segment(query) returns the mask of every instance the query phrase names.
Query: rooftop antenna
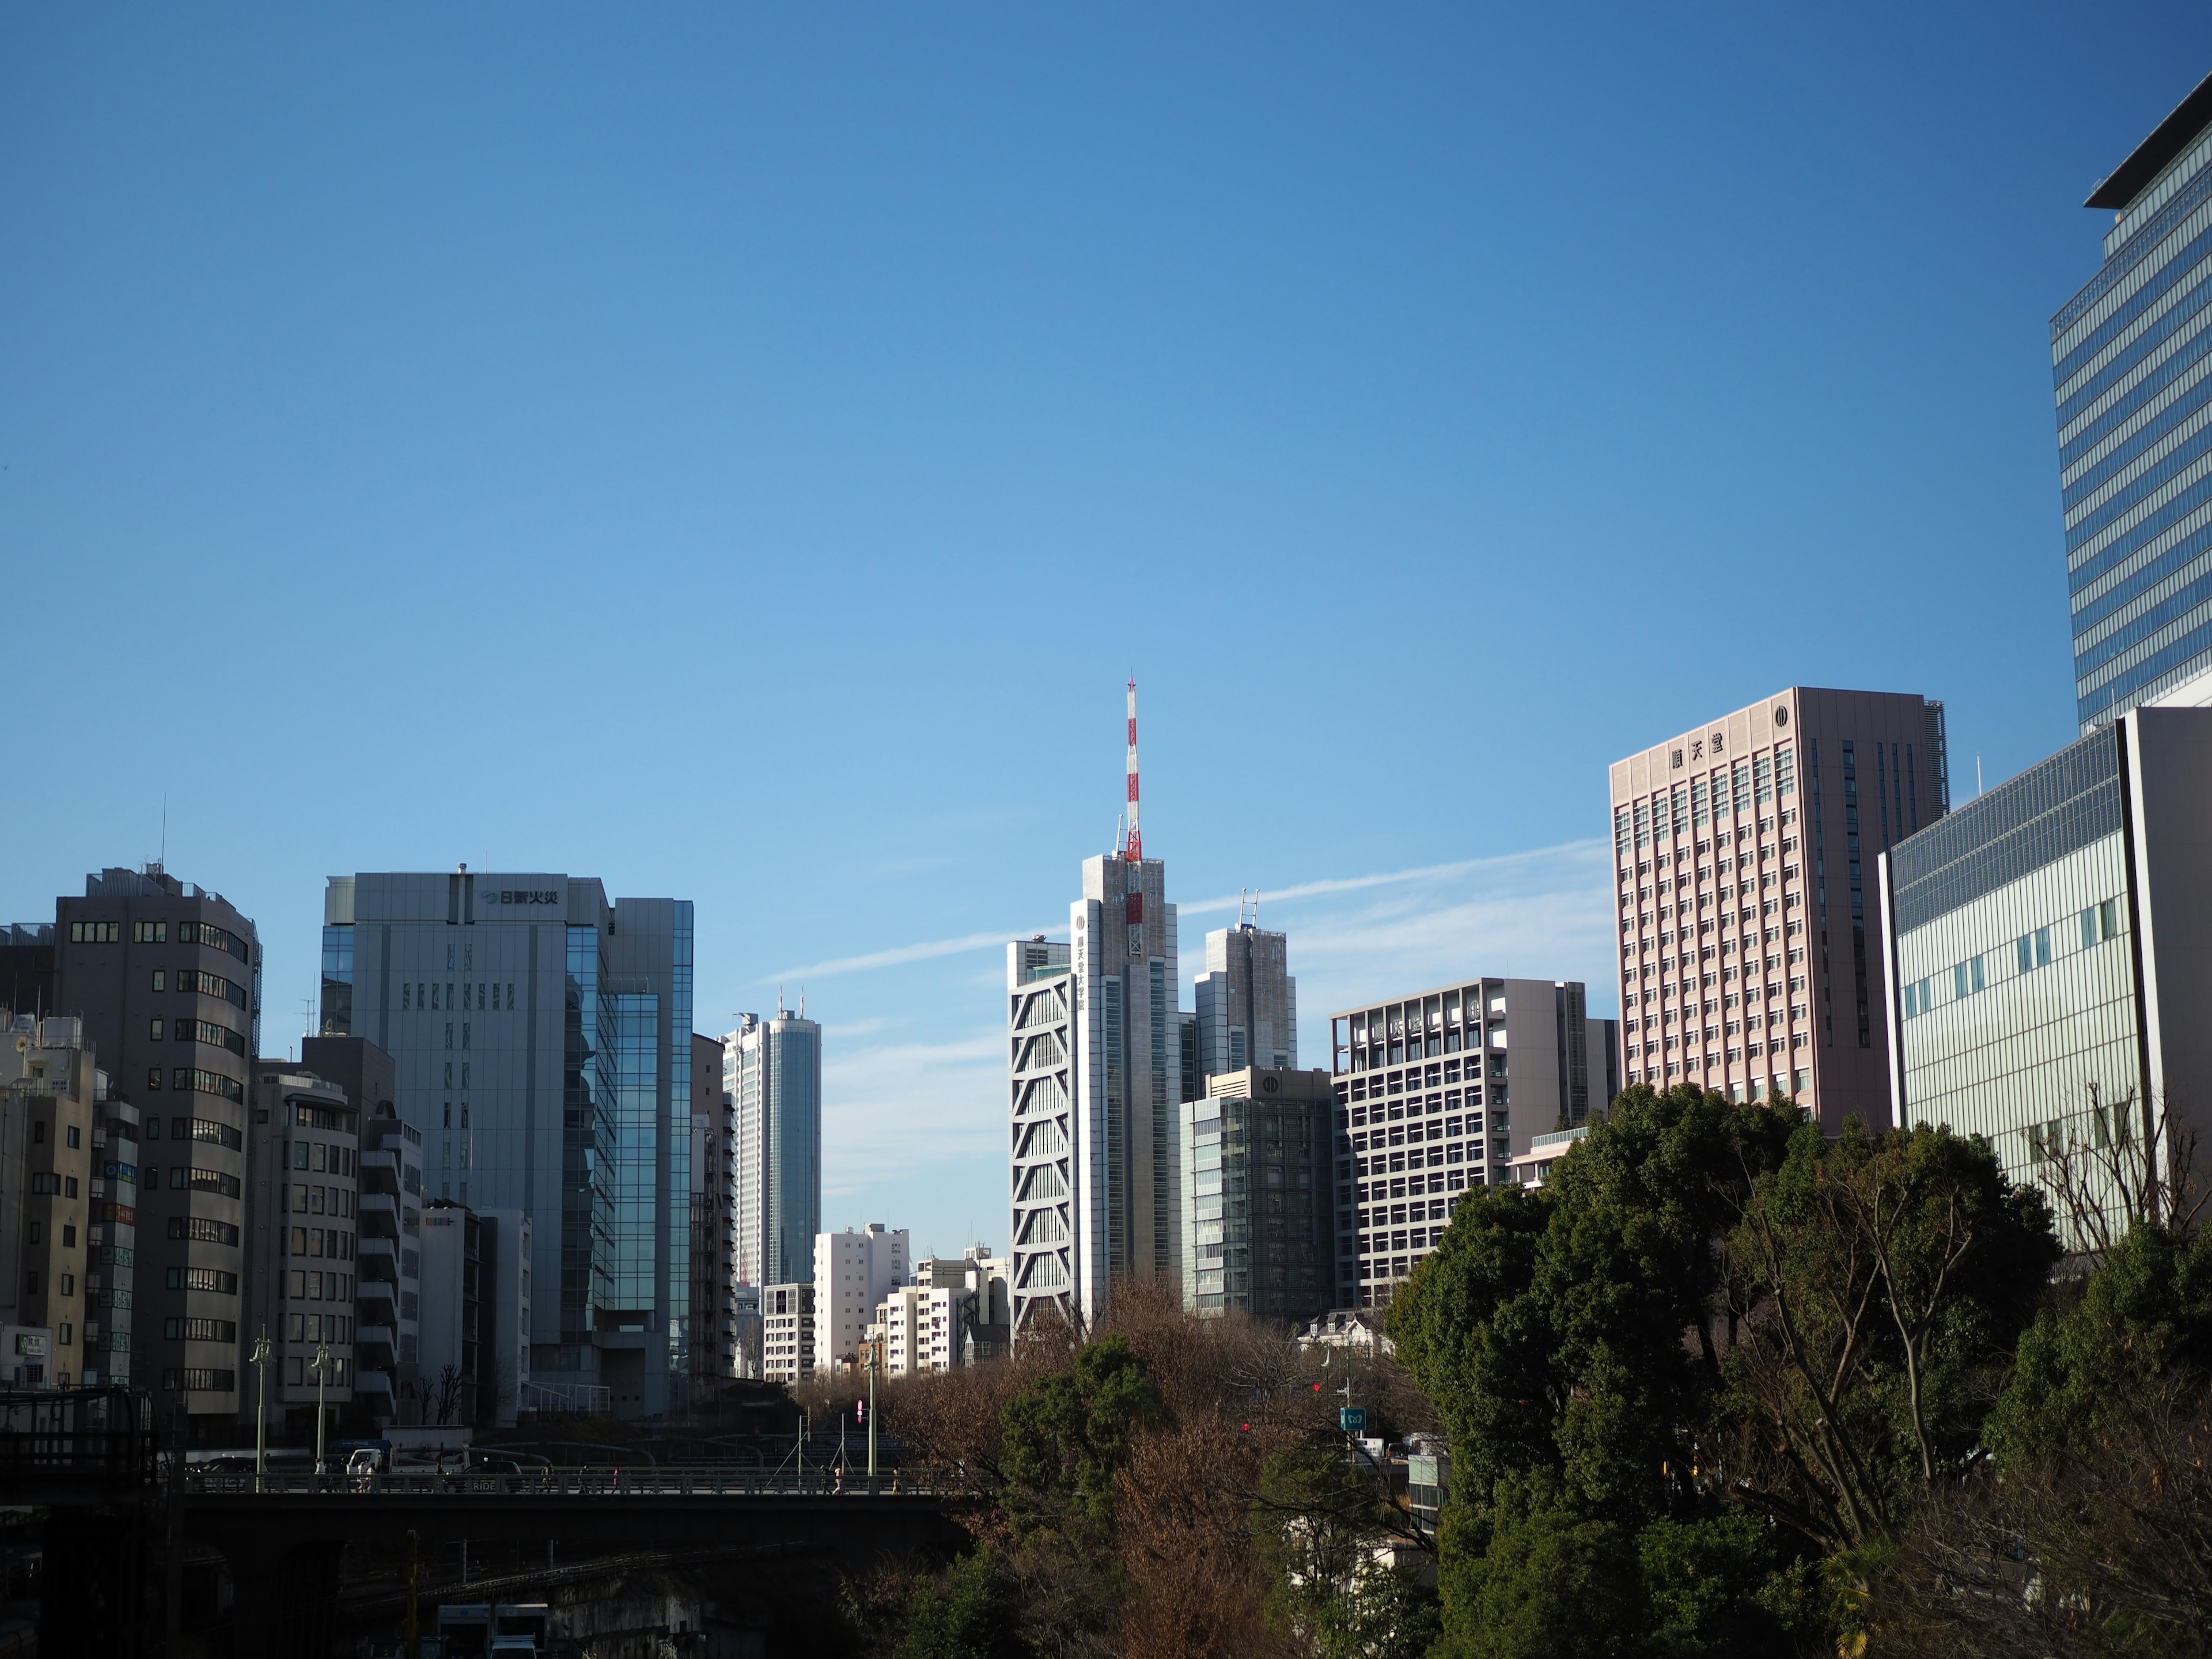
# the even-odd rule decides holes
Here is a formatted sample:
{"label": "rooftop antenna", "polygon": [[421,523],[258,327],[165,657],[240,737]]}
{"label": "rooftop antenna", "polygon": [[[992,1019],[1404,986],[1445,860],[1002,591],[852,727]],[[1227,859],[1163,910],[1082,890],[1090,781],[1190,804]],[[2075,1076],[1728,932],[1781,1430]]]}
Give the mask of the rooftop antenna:
{"label": "rooftop antenna", "polygon": [[780,981],[778,990],[778,1018],[783,1018],[786,1012],[783,987]]}
{"label": "rooftop antenna", "polygon": [[1983,794],[1982,758],[1978,752],[1976,759],[1977,788],[1977,799]]}
{"label": "rooftop antenna", "polygon": [[160,846],[161,849],[157,869],[166,872],[166,830],[167,811],[167,794],[166,791],[163,797]]}
{"label": "rooftop antenna", "polygon": [[1127,830],[1125,858],[1131,862],[1141,862],[1141,842],[1139,819],[1139,772],[1136,684],[1132,677],[1127,683]]}

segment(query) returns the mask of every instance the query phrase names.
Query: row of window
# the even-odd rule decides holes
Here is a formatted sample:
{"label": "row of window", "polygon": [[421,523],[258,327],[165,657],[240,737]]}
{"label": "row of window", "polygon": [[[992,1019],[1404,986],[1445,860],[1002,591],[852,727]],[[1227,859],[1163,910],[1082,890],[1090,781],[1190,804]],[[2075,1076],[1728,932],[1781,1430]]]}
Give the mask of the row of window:
{"label": "row of window", "polygon": [[[356,1234],[344,1230],[296,1226],[289,1229],[289,1248],[284,1253],[295,1257],[327,1257],[350,1261],[356,1257]],[[408,1272],[412,1277],[413,1252],[408,1255]]]}
{"label": "row of window", "polygon": [[293,1213],[350,1217],[355,1213],[354,1188],[307,1183],[293,1183],[291,1187],[292,1201],[290,1207]]}
{"label": "row of window", "polygon": [[187,1367],[165,1369],[162,1373],[161,1389],[167,1392],[194,1391],[210,1392],[234,1392],[235,1389],[235,1371],[229,1369]]}
{"label": "row of window", "polygon": [[120,939],[120,923],[113,921],[80,921],[70,923],[70,942],[73,944],[118,943]]}
{"label": "row of window", "polygon": [[290,1167],[298,1171],[326,1172],[352,1176],[356,1171],[356,1157],[353,1149],[329,1143],[295,1140],[291,1143]]}
{"label": "row of window", "polygon": [[[291,1355],[284,1359],[286,1385],[293,1387],[305,1387],[315,1381],[313,1362],[305,1356]],[[349,1385],[352,1362],[343,1357],[334,1357],[329,1361],[330,1369],[325,1380],[331,1387],[345,1387]]]}
{"label": "row of window", "polygon": [[[1960,1001],[1985,988],[2008,953],[2014,977],[2024,976],[2051,963],[2056,954],[2063,954],[2066,928],[2060,927],[2055,947],[2053,926],[2047,925],[2012,940],[2010,951],[1978,955],[1952,967],[1948,975],[1936,974],[1906,984],[1903,988],[1904,1014],[1909,1019],[1929,1012],[1942,1001]],[[2080,911],[2073,921],[2081,951],[2118,937],[2123,927],[2119,899],[2105,900]],[[1948,989],[1948,997],[1938,997],[1942,989]]]}
{"label": "row of window", "polygon": [[172,1267],[167,1269],[167,1288],[224,1295],[237,1295],[239,1276],[234,1273],[207,1267]]}
{"label": "row of window", "polygon": [[[1754,806],[1770,806],[1778,797],[1795,795],[1796,781],[1794,749],[1789,744],[1777,747],[1771,757],[1762,755],[1713,770],[1710,776],[1699,776],[1671,790],[1615,809],[1616,848],[1625,854],[1632,843],[1638,848],[1649,848],[1654,838],[1682,837],[1694,829],[1702,830],[1718,816],[1753,817]],[[1675,766],[1683,763],[1683,751],[1676,749],[1669,757]]]}
{"label": "row of window", "polygon": [[[243,1085],[234,1079],[199,1068],[179,1066],[169,1074],[167,1086],[177,1091],[196,1091],[242,1103],[245,1092]],[[147,1084],[148,1091],[157,1091],[163,1088],[165,1074],[163,1067],[149,1067]]]}
{"label": "row of window", "polygon": [[[179,1115],[170,1120],[170,1137],[174,1139],[186,1139],[222,1146],[233,1151],[242,1149],[242,1132],[228,1125],[214,1121]],[[150,1115],[145,1121],[144,1140],[157,1141],[162,1138],[162,1118]]]}
{"label": "row of window", "polygon": [[354,1275],[335,1271],[291,1269],[286,1274],[287,1297],[293,1301],[354,1301],[356,1281]]}
{"label": "row of window", "polygon": [[285,1316],[285,1339],[290,1342],[325,1343],[349,1343],[353,1339],[354,1320],[349,1315],[288,1313]]}
{"label": "row of window", "polygon": [[[179,943],[198,944],[228,951],[242,962],[251,962],[249,949],[242,938],[213,924],[185,922],[178,924],[177,935]],[[69,941],[73,944],[112,944],[122,942],[120,921],[74,921],[70,924]],[[132,939],[137,944],[167,944],[168,924],[165,921],[140,921],[133,924]]]}
{"label": "row of window", "polygon": [[1387,1132],[1378,1127],[1371,1138],[1365,1133],[1354,1133],[1351,1138],[1353,1152],[1367,1152],[1371,1146],[1376,1150],[1431,1139],[1456,1139],[1463,1133],[1478,1135],[1483,1132],[1483,1117],[1479,1114],[1464,1119],[1455,1115],[1424,1125],[1419,1122],[1389,1127]]}
{"label": "row of window", "polygon": [[192,969],[169,970],[156,969],[152,971],[150,983],[153,992],[165,992],[173,978],[176,991],[180,994],[216,997],[230,1002],[243,1010],[248,1006],[246,994],[242,987],[221,975]]}
{"label": "row of window", "polygon": [[171,1341],[194,1341],[233,1343],[236,1340],[236,1322],[230,1320],[191,1316],[165,1320],[164,1338]]}
{"label": "row of window", "polygon": [[78,1178],[73,1176],[59,1176],[54,1174],[33,1172],[30,1178],[30,1190],[33,1196],[58,1196],[74,1200],[80,1195]]}
{"label": "row of window", "polygon": [[[173,1190],[187,1190],[208,1193],[235,1200],[242,1195],[242,1184],[237,1176],[198,1166],[173,1165],[168,1168],[167,1187]],[[149,1164],[142,1166],[140,1185],[149,1191],[161,1187],[161,1167]]]}
{"label": "row of window", "polygon": [[319,1105],[295,1100],[293,1103],[293,1126],[348,1133],[353,1129],[352,1113],[343,1108]]}
{"label": "row of window", "polygon": [[173,1216],[167,1220],[167,1237],[173,1241],[198,1242],[235,1247],[240,1239],[238,1225],[206,1218],[191,1216]]}
{"label": "row of window", "polygon": [[173,1040],[179,1042],[197,1042],[223,1048],[242,1056],[247,1052],[246,1040],[243,1036],[216,1023],[185,1018],[171,1021],[156,1017],[149,1021],[149,1040],[159,1042],[173,1035]]}
{"label": "row of window", "polygon": [[516,1006],[514,982],[412,982],[402,981],[402,1012],[480,1011],[514,1011]]}
{"label": "row of window", "polygon": [[[1484,1105],[1484,1091],[1477,1087],[1462,1092],[1456,1089],[1422,1097],[1415,1095],[1401,1102],[1376,1103],[1369,1107],[1355,1107],[1338,1114],[1339,1129],[1393,1122],[1461,1110],[1462,1103],[1470,1108]],[[1502,1109],[1507,1103],[1506,1087],[1502,1082],[1491,1091],[1491,1104]]]}

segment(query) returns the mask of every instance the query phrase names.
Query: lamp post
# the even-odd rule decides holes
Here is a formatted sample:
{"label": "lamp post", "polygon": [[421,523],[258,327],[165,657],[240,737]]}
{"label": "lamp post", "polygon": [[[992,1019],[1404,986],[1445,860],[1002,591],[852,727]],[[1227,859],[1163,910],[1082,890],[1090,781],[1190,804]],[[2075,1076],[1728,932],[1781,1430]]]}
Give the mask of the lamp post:
{"label": "lamp post", "polygon": [[878,1472],[877,1448],[878,1424],[878,1409],[876,1399],[876,1376],[880,1351],[880,1340],[870,1344],[868,1373],[867,1446],[869,1493],[873,1495]]}
{"label": "lamp post", "polygon": [[266,1370],[271,1358],[271,1347],[264,1326],[262,1333],[256,1340],[249,1358],[258,1370],[257,1433],[255,1471],[257,1492],[263,1491],[265,1466],[265,1443]]}
{"label": "lamp post", "polygon": [[318,1380],[316,1472],[319,1479],[327,1474],[325,1461],[325,1395],[331,1359],[327,1344],[319,1344],[313,1364]]}

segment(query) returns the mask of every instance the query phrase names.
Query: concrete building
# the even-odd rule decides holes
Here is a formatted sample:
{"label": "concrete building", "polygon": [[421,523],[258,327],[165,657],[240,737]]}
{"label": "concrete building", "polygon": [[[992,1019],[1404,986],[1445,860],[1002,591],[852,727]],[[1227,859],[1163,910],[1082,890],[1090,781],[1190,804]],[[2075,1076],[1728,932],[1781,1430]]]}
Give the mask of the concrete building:
{"label": "concrete building", "polygon": [[364,1036],[392,1056],[397,1115],[422,1134],[429,1196],[476,1210],[519,1209],[532,1219],[534,1284],[532,1382],[558,1390],[606,1389],[635,1417],[681,1408],[689,1382],[693,916],[687,900],[608,899],[599,880],[547,872],[480,873],[463,868],[453,873],[363,873],[331,878],[326,892],[321,1027],[325,1035]]}
{"label": "concrete building", "polygon": [[1586,1137],[1589,1130],[1586,1125],[1565,1130],[1534,1136],[1528,1151],[1514,1157],[1510,1163],[1509,1181],[1532,1189],[1541,1188],[1548,1181],[1553,1165],[1577,1142]]}
{"label": "concrete building", "polygon": [[[87,878],[83,896],[59,898],[52,930],[53,1009],[82,1020],[82,1043],[97,1054],[116,1093],[140,1102],[143,1135],[129,1285],[118,1262],[103,1273],[103,1292],[128,1293],[134,1314],[130,1380],[155,1392],[159,1416],[182,1403],[198,1435],[228,1436],[239,1407],[238,1296],[196,1288],[205,1283],[235,1283],[241,1273],[247,1097],[258,1034],[260,954],[252,922],[222,898],[149,865],[142,872],[112,867]],[[40,929],[9,929],[18,969],[35,988],[40,969]],[[124,1356],[110,1351],[104,1370],[114,1375]]]}
{"label": "concrete building", "polygon": [[1620,922],[1624,1082],[1663,1088],[1686,1081],[1744,1098],[1789,1092],[1832,1130],[1850,1115],[1887,1121],[1887,981],[1880,951],[1875,862],[1887,848],[1940,819],[1949,805],[1942,705],[1916,696],[1791,687],[1613,764],[1610,778]]}
{"label": "concrete building", "polygon": [[1012,1150],[1010,1175],[1013,1316],[1017,1329],[1039,1308],[1063,1319],[1074,1315],[1078,1223],[1074,1050],[1075,984],[1067,944],[1047,941],[1042,935],[1008,945],[1006,988]]}
{"label": "concrete building", "polygon": [[360,1097],[379,1103],[360,1120],[362,1152],[359,1166],[356,1313],[361,1364],[354,1384],[365,1406],[380,1421],[416,1424],[423,1421],[420,1370],[421,1213],[423,1204],[422,1137],[419,1129],[396,1116],[389,1103],[371,1091]]}
{"label": "concrete building", "polygon": [[2212,1031],[2203,1018],[2212,981],[2212,708],[2137,707],[1898,846],[1883,863],[1884,949],[1898,982],[1890,1056],[1898,1123],[1939,1123],[1988,1138],[2015,1178],[2034,1179],[2049,1149],[2141,1136],[2149,1106],[2161,1105],[2186,1127],[2202,1127],[2212,1091]]}
{"label": "concrete building", "polygon": [[1258,928],[1256,900],[1251,921],[1241,921],[1237,927],[1212,931],[1206,937],[1206,971],[1194,981],[1195,1020],[1200,1049],[1198,1063],[1201,1080],[1248,1067],[1295,1072],[1297,1065],[1296,983],[1287,972],[1287,935]]}
{"label": "concrete building", "polygon": [[821,1178],[821,1034],[818,1024],[786,1010],[780,1001],[775,1016],[764,1019],[749,1012],[725,1039],[725,1087],[734,1103],[738,1138],[733,1182],[736,1282],[757,1286],[805,1283],[813,1273],[814,1240],[819,1231]]}
{"label": "concrete building", "polygon": [[1184,1104],[1184,1306],[1203,1313],[1237,1311],[1282,1326],[1309,1320],[1329,1310],[1338,1292],[1337,1233],[1332,1167],[1336,1140],[1334,1088],[1330,1073],[1251,1067],[1209,1076],[1206,1099]]}
{"label": "concrete building", "polygon": [[736,1376],[736,1193],[737,1115],[733,1096],[724,1085],[726,1052],[720,1040],[693,1034],[691,1130],[691,1376],[700,1385]]}
{"label": "concrete building", "polygon": [[2050,321],[2079,722],[2085,732],[2212,666],[2212,511],[2204,481],[2212,476],[2212,360],[2206,352],[2212,318],[2199,302],[2212,253],[2212,77],[2206,78],[2093,190],[2084,205],[2113,213],[2100,270]]}
{"label": "concrete building", "polygon": [[97,1372],[105,1352],[84,1346],[88,1314],[95,1132],[100,1118],[100,1079],[77,1019],[13,1016],[0,1040],[0,1378],[20,1388],[71,1387],[82,1381],[88,1364]]}
{"label": "concrete building", "polygon": [[895,1287],[876,1309],[875,1323],[882,1346],[884,1375],[902,1376],[943,1370],[1004,1355],[1011,1337],[1010,1261],[972,1246],[962,1258],[936,1258],[921,1263],[913,1285]]}
{"label": "concrete building", "polygon": [[86,1303],[82,1379],[85,1386],[130,1384],[133,1380],[131,1357],[136,1346],[135,1285],[140,1121],[137,1108],[115,1091],[105,1070],[94,1071],[96,1121],[94,1136],[94,1173],[91,1182],[92,1206],[86,1261]]}
{"label": "concrete building", "polygon": [[816,1347],[815,1319],[816,1286],[803,1282],[761,1286],[762,1375],[766,1380],[793,1382],[811,1374]]}
{"label": "concrete building", "polygon": [[826,1232],[816,1236],[812,1282],[816,1287],[814,1372],[825,1375],[858,1364],[860,1345],[878,1304],[908,1278],[910,1263],[908,1232],[871,1222],[863,1231]]}
{"label": "concrete building", "polygon": [[1504,1184],[1510,1161],[1528,1149],[1534,1135],[1584,1121],[1590,1106],[1588,1046],[1592,1033],[1581,982],[1481,977],[1331,1015],[1332,1051],[1338,1109],[1334,1204],[1337,1304],[1379,1307],[1440,1237],[1460,1194],[1471,1186]]}
{"label": "concrete building", "polygon": [[[313,1437],[319,1381],[322,1402],[342,1418],[355,1399],[360,1150],[358,1109],[340,1085],[287,1062],[264,1060],[255,1078],[246,1148],[248,1201],[242,1275],[234,1279],[220,1267],[178,1267],[196,1289],[234,1296],[243,1313],[241,1352],[249,1357],[255,1340],[265,1333],[272,1346],[267,1401],[272,1424],[296,1437]],[[240,1419],[252,1424],[260,1406],[258,1389],[241,1389]],[[319,1355],[330,1368],[319,1379],[315,1366]]]}

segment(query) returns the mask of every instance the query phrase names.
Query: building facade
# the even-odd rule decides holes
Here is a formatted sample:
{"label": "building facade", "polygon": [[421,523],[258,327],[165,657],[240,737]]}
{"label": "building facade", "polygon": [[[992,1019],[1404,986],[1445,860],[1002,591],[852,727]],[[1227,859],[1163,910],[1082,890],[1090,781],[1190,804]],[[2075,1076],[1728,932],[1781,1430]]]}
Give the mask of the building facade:
{"label": "building facade", "polygon": [[814,1255],[816,1347],[811,1365],[816,1373],[826,1375],[858,1364],[860,1346],[878,1304],[908,1279],[910,1262],[909,1232],[872,1222],[862,1231],[825,1232],[817,1236]]}
{"label": "building facade", "polygon": [[883,1373],[895,1377],[942,1371],[1002,1355],[1009,1340],[1011,1312],[1008,1293],[1009,1259],[991,1256],[983,1247],[971,1247],[962,1258],[933,1258],[919,1265],[913,1284],[894,1287],[874,1310],[873,1328],[881,1348]]}
{"label": "building facade", "polygon": [[1591,1103],[1588,1047],[1592,1033],[1581,982],[1480,977],[1331,1015],[1331,1037],[1337,1109],[1334,1205],[1336,1305],[1378,1307],[1439,1240],[1460,1194],[1471,1186],[1504,1184],[1510,1159],[1527,1150],[1535,1134],[1585,1121]]}
{"label": "building facade", "polygon": [[760,1298],[762,1376],[767,1380],[793,1383],[811,1374],[816,1347],[815,1317],[816,1286],[804,1282],[761,1286]]}
{"label": "building facade", "polygon": [[821,1223],[821,1030],[818,1024],[785,1009],[780,1003],[775,1016],[764,1018],[748,1013],[724,1039],[726,1088],[734,1104],[736,1138],[733,1184],[734,1276],[737,1283],[757,1286],[809,1282],[814,1269],[814,1242]]}
{"label": "building facade", "polygon": [[693,1377],[700,1385],[737,1376],[735,1279],[737,1115],[733,1097],[725,1086],[726,1049],[720,1040],[693,1034],[691,1149],[691,1349]]}
{"label": "building facade", "polygon": [[1916,696],[1791,688],[1613,764],[1610,778],[1620,942],[1623,1081],[1663,1088],[1686,1081],[1745,1099],[1790,1093],[1832,1130],[1854,1114],[1870,1122],[1888,1121],[1887,980],[1880,947],[1875,862],[1891,846],[1940,819],[1949,807],[1942,706]]}
{"label": "building facade", "polygon": [[2212,1035],[2201,1015],[2212,993],[2212,850],[2203,827],[2212,821],[2212,709],[2137,707],[1898,847],[1884,864],[1885,944],[1899,986],[1890,1055],[1899,1123],[1939,1123],[1988,1138],[2015,1178],[2033,1179],[2050,1151],[2140,1136],[2158,1107],[2186,1127],[2202,1124],[2212,1091]]}
{"label": "building facade", "polygon": [[2212,77],[2208,77],[2092,191],[2084,205],[2113,212],[2099,272],[2051,318],[2051,336],[2078,714],[2084,732],[2212,666],[2212,310],[2205,303],[2212,264]]}
{"label": "building facade", "polygon": [[91,1235],[96,1162],[95,1132],[100,1124],[100,1079],[77,1019],[33,1017],[14,1017],[0,1041],[0,1375],[21,1388],[70,1387],[101,1370],[106,1352],[87,1340],[95,1261]]}
{"label": "building facade", "polygon": [[[133,1313],[131,1382],[155,1392],[158,1414],[182,1403],[198,1435],[228,1435],[240,1405],[239,1296],[204,1287],[238,1282],[243,1271],[247,1102],[258,1044],[260,951],[252,922],[226,901],[150,865],[142,871],[112,868],[87,878],[84,896],[58,899],[53,931],[56,1008],[82,1021],[83,1042],[97,1054],[115,1091],[139,1103],[142,1133],[129,1292]],[[112,1284],[103,1275],[104,1291],[124,1291],[119,1265]]]}
{"label": "building facade", "polygon": [[380,1423],[423,1421],[420,1369],[421,1216],[423,1202],[422,1137],[419,1129],[398,1118],[389,1099],[366,1093],[361,1098],[378,1101],[359,1121],[362,1140],[358,1193],[356,1395]]}
{"label": "building facade", "polygon": [[[267,1402],[276,1423],[297,1435],[312,1436],[318,1399],[343,1417],[353,1402],[356,1362],[360,1151],[358,1109],[339,1085],[283,1062],[264,1061],[252,1088],[252,1121],[247,1131],[247,1220],[241,1279],[222,1280],[217,1268],[185,1268],[204,1289],[228,1290],[240,1298],[242,1352],[250,1355],[257,1339],[266,1334],[271,1346]],[[258,1389],[241,1392],[240,1418],[252,1422],[260,1404]],[[318,1358],[328,1365],[319,1379]]]}
{"label": "building facade", "polygon": [[1184,1105],[1185,1230],[1183,1304],[1200,1313],[1241,1312],[1279,1326],[1310,1320],[1331,1308],[1339,1290],[1334,1171],[1336,1139],[1334,1080],[1327,1071],[1246,1068],[1209,1076],[1206,1097]]}
{"label": "building facade", "polygon": [[1203,1094],[1205,1079],[1250,1066],[1279,1071],[1297,1069],[1296,985],[1287,971],[1287,935],[1259,929],[1256,920],[1206,934],[1206,971],[1194,981],[1195,1022],[1200,1053],[1197,1058],[1199,1089],[1185,1099]]}
{"label": "building facade", "polygon": [[1008,945],[1006,994],[1011,1129],[1011,1248],[1014,1326],[1018,1329],[1040,1309],[1071,1322],[1074,1319],[1078,1222],[1074,1073],[1075,984],[1069,945],[1037,936]]}
{"label": "building facade", "polygon": [[422,1134],[428,1197],[477,1210],[520,1209],[533,1224],[532,1382],[559,1389],[606,1388],[639,1417],[681,1409],[690,1374],[693,915],[688,900],[608,898],[599,880],[546,872],[470,872],[368,873],[331,878],[326,891],[321,1026],[324,1035],[364,1036],[392,1057],[397,1116]]}

